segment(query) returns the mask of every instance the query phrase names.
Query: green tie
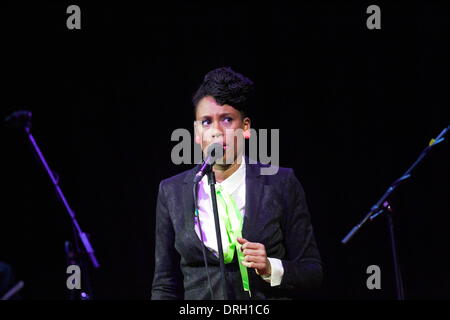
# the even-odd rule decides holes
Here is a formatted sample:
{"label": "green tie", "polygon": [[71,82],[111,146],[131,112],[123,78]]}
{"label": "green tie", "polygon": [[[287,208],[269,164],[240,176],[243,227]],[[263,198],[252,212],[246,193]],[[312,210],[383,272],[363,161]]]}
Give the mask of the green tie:
{"label": "green tie", "polygon": [[234,252],[237,251],[238,262],[239,266],[244,290],[250,292],[247,267],[246,267],[241,263],[244,259],[244,254],[241,250],[241,245],[237,242],[237,238],[242,236],[243,217],[234,200],[220,185],[216,185],[217,202],[220,219],[224,222],[228,239],[228,247],[223,247],[224,255],[224,262],[229,263],[233,262]]}

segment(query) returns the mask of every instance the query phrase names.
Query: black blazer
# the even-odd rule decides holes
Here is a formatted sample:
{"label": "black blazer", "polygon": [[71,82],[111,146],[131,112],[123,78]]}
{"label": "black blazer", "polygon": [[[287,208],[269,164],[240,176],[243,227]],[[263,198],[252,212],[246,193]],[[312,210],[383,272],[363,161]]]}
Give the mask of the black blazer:
{"label": "black blazer", "polygon": [[[262,164],[250,164],[246,158],[246,203],[242,234],[247,240],[264,244],[268,257],[281,259],[285,271],[280,286],[272,287],[259,276],[253,269],[249,269],[249,280],[252,299],[293,298],[302,291],[318,287],[322,280],[322,266],[313,231],[303,189],[291,168],[280,168],[276,175],[261,175]],[[200,166],[196,166],[192,169],[162,181],[159,186],[156,214],[155,251],[155,270],[152,288],[152,299],[211,299],[205,267],[202,249],[203,244],[195,232],[194,221],[193,178]],[[229,299],[248,299],[248,294],[243,291],[238,264],[234,261],[226,266]],[[214,295],[214,299],[223,299],[219,262],[217,257],[207,248],[206,253]]]}

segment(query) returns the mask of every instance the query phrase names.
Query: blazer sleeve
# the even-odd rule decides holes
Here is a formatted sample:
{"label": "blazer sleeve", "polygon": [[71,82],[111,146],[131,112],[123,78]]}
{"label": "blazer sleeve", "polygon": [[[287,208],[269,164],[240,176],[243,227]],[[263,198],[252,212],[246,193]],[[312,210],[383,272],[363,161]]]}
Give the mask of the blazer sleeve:
{"label": "blazer sleeve", "polygon": [[163,181],[159,186],[156,211],[155,236],[155,270],[152,287],[151,300],[168,300],[183,299],[184,295],[183,280],[180,264],[180,256],[175,247],[175,234],[173,226],[167,206],[167,200],[163,186]]}
{"label": "blazer sleeve", "polygon": [[315,239],[303,188],[295,175],[293,170],[289,168],[288,181],[285,191],[286,199],[286,210],[283,215],[282,224],[286,254],[285,258],[281,260],[284,271],[283,277],[279,288],[300,291],[315,289],[321,286],[323,276],[322,263]]}

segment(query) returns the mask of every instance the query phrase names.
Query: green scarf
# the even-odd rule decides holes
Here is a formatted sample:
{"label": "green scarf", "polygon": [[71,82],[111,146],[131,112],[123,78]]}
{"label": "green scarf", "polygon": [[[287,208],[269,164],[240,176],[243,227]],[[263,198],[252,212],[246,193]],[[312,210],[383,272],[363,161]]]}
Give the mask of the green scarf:
{"label": "green scarf", "polygon": [[244,259],[244,254],[241,249],[241,245],[237,242],[237,238],[242,236],[243,218],[241,213],[234,200],[220,185],[216,185],[216,190],[218,210],[220,219],[224,222],[228,239],[228,247],[223,247],[224,257],[224,263],[230,263],[233,261],[234,253],[236,250],[242,281],[243,289],[249,292],[250,296],[250,291],[247,266],[246,268],[242,263]]}

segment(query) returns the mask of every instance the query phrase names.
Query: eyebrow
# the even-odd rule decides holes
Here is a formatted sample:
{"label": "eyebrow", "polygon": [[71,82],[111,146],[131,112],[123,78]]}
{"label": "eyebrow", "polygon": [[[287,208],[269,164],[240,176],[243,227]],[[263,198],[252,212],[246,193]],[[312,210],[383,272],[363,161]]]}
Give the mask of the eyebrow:
{"label": "eyebrow", "polygon": [[[228,116],[235,116],[231,113],[230,113],[226,112],[228,113],[223,113],[219,114],[219,117]],[[204,115],[202,116],[199,117],[203,119],[213,118],[209,115]]]}

